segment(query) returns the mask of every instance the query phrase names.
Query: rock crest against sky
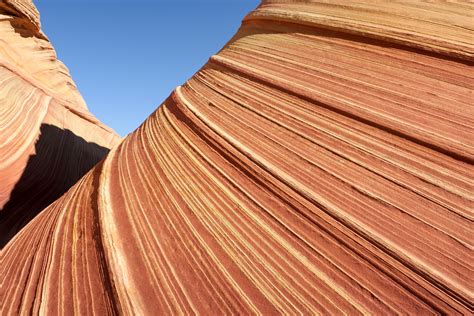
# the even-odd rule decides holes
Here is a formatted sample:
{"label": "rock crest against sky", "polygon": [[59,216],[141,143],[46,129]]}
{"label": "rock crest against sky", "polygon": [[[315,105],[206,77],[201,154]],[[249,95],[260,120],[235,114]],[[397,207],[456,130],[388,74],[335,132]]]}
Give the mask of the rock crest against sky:
{"label": "rock crest against sky", "polygon": [[80,94],[77,90],[65,66],[56,59],[55,51],[41,30],[38,12],[31,2],[16,0],[0,4],[0,197],[0,242],[1,248],[24,226],[42,210],[63,194],[100,160],[104,157],[110,147],[119,142],[121,137],[97,120],[88,110]]}
{"label": "rock crest against sky", "polygon": [[[27,0],[0,4],[0,158],[0,190],[3,206],[10,205],[10,213],[1,212],[2,236],[6,242],[0,253],[3,313],[87,314],[175,314],[188,313],[219,314],[395,314],[469,314],[472,309],[472,271],[473,139],[472,4],[417,2],[400,4],[389,1],[329,2],[298,4],[291,1],[265,1],[245,18],[239,32],[188,81],[176,89],[138,129],[123,140],[96,119],[88,111],[65,68],[55,57],[54,50],[41,32],[36,11]],[[44,197],[55,199],[67,189],[66,193],[46,207]],[[10,203],[9,199],[24,196],[23,203]]]}

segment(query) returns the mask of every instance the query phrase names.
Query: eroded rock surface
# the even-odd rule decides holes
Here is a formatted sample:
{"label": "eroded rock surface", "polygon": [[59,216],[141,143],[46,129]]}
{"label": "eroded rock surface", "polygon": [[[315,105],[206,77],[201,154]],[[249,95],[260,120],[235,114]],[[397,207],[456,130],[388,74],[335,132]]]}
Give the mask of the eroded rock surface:
{"label": "eroded rock surface", "polygon": [[120,137],[89,113],[66,68],[56,57],[55,51],[40,29],[39,17],[36,9],[30,1],[12,1],[0,2],[0,249],[24,226],[42,210],[62,195],[101,159],[105,156],[111,146],[119,141]]}
{"label": "eroded rock surface", "polygon": [[473,142],[472,5],[466,3],[398,2],[386,1],[353,3],[338,1],[298,4],[288,1],[265,1],[247,16],[236,36],[196,74],[173,94],[136,130],[54,204],[45,209],[2,250],[0,272],[5,286],[5,312],[158,314],[162,313],[247,314],[254,313],[392,314],[471,313],[472,299]]}

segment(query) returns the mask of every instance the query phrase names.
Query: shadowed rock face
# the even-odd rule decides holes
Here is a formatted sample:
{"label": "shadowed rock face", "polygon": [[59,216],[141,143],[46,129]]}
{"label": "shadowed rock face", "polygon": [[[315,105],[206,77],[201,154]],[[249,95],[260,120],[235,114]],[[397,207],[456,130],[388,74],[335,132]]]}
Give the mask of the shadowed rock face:
{"label": "shadowed rock face", "polygon": [[169,313],[240,314],[260,313],[395,314],[468,313],[472,306],[472,229],[473,119],[472,34],[469,17],[472,6],[464,4],[414,2],[410,5],[387,2],[349,4],[345,2],[295,4],[289,1],[265,1],[247,16],[237,35],[184,85],[179,88],[137,129],[73,186],[69,191],[34,218],[2,251],[0,273],[5,285],[5,313],[152,314]]}
{"label": "shadowed rock face", "polygon": [[100,160],[109,152],[108,148],[99,146],[94,143],[89,143],[68,130],[64,130],[50,124],[43,124],[40,128],[40,135],[35,144],[35,154],[30,156],[20,178],[11,192],[8,202],[0,210],[0,242],[1,248],[24,226],[42,210],[63,194]]}
{"label": "shadowed rock face", "polygon": [[4,246],[14,235],[43,209],[57,199],[100,160],[104,157],[110,147],[120,139],[114,132],[100,123],[89,112],[63,64],[57,60],[54,50],[39,28],[39,18],[35,7],[28,1],[12,1],[0,2],[0,249]]}

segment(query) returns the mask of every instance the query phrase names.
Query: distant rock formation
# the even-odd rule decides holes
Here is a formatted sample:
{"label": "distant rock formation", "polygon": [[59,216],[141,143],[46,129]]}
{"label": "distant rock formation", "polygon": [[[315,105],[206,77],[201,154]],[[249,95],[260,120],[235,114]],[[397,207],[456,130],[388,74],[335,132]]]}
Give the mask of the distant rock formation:
{"label": "distant rock formation", "polygon": [[[231,41],[185,84],[179,88],[138,128],[60,198],[34,218],[2,251],[0,271],[5,313],[90,314],[301,314],[469,314],[472,309],[472,250],[474,133],[472,5],[467,3],[332,1],[296,3],[295,1],[265,1],[245,18],[241,28]],[[20,113],[39,108],[26,105],[47,102],[29,91],[35,86],[18,84],[18,95],[34,98],[18,103]],[[91,122],[80,131],[100,130],[110,143],[92,141],[102,146],[113,143],[112,135]],[[13,120],[1,107],[1,128]],[[86,111],[83,107],[70,105],[71,111]],[[64,91],[56,102],[61,102],[70,95]]]}
{"label": "distant rock formation", "polygon": [[14,235],[43,209],[62,195],[101,159],[105,156],[111,146],[119,141],[120,137],[101,123],[88,111],[65,66],[57,60],[55,52],[48,40],[41,32],[38,14],[31,1],[16,1],[0,2],[0,249],[4,246]]}

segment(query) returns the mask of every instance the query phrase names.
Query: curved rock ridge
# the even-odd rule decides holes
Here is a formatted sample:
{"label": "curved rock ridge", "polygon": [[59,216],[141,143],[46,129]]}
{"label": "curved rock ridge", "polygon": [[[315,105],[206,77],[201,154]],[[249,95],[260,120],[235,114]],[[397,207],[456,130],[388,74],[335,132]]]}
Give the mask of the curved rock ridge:
{"label": "curved rock ridge", "polygon": [[30,0],[0,0],[0,66],[9,70],[42,90],[52,97],[61,101],[66,106],[87,116],[91,116],[67,69],[62,62],[58,60],[55,51],[51,44],[41,31],[38,12]]}
{"label": "curved rock ridge", "polygon": [[235,37],[184,85],[179,88],[142,124],[73,187],[31,221],[2,251],[0,271],[4,287],[4,313],[85,314],[351,314],[472,314],[473,280],[472,253],[474,127],[472,53],[472,25],[467,22],[473,11],[471,4],[389,1],[369,4],[340,1],[322,2],[265,1],[247,16]]}
{"label": "curved rock ridge", "polygon": [[41,30],[41,26],[39,13],[35,6],[31,0],[0,0],[0,8],[1,8],[10,13],[13,13],[14,16],[21,19],[20,23],[25,24],[29,24],[31,30],[36,34],[42,37],[45,37]]}
{"label": "curved rock ridge", "polygon": [[55,51],[45,37],[41,35],[38,12],[30,1],[11,0],[1,3],[0,8],[0,249],[24,226],[43,209],[62,195],[106,154],[109,148],[121,139],[117,134],[97,120],[87,109],[66,68],[56,57]]}

